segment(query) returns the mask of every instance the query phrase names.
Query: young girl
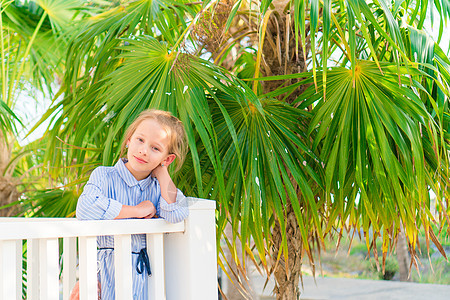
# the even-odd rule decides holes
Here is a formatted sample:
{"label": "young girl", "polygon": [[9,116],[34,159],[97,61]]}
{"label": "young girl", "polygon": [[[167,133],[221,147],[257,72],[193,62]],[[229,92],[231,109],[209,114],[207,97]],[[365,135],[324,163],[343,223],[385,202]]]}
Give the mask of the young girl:
{"label": "young girl", "polygon": [[[188,216],[187,206],[180,203],[185,203],[184,196],[175,186],[166,168],[177,158],[177,167],[181,167],[185,154],[185,132],[181,121],[167,112],[156,110],[146,110],[133,122],[127,130],[122,145],[122,156],[126,151],[126,158],[122,158],[112,167],[98,167],[92,173],[78,201],[76,212],[77,218],[81,220],[89,220],[96,219],[100,220],[130,218],[148,218],[161,217],[172,223],[180,222]],[[97,240],[98,250],[99,274],[101,290],[101,300],[115,299],[114,274],[114,238],[110,236],[99,236]],[[144,234],[132,235],[133,291],[133,299],[148,299],[147,280],[150,270],[147,266],[137,265],[137,261],[148,260],[146,249],[146,238]]]}

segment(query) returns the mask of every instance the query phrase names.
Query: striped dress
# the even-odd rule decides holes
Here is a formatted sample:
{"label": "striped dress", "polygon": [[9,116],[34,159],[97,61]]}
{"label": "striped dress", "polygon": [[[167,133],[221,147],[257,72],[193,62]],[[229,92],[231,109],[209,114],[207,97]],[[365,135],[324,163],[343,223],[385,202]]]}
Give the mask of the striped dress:
{"label": "striped dress", "polygon": [[[160,187],[157,179],[150,176],[138,182],[125,166],[126,160],[121,158],[114,167],[98,167],[92,173],[78,201],[76,212],[77,218],[81,220],[109,220],[117,217],[123,205],[130,205],[134,206],[145,200],[149,200],[155,205],[157,212],[156,214],[171,223],[176,223],[185,219],[188,215],[188,210],[184,196],[178,189],[176,203],[168,204],[161,196]],[[99,276],[101,284],[101,300],[115,300],[114,274],[114,236],[100,236],[97,238],[98,252]],[[139,251],[146,247],[146,234],[131,235],[132,244],[133,282],[133,300],[148,300],[147,282],[148,274],[145,270],[140,274],[135,270]]]}

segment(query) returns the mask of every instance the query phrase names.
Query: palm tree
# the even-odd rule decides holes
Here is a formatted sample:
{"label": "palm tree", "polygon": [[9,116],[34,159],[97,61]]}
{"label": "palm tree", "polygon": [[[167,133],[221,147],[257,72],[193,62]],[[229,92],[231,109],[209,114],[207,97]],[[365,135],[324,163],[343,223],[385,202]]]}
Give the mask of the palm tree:
{"label": "palm tree", "polygon": [[[20,193],[29,192],[28,196],[40,190],[50,188],[48,179],[43,179],[42,157],[38,149],[45,145],[45,140],[33,142],[21,148],[17,141],[19,132],[24,131],[29,125],[23,117],[30,110],[24,102],[24,97],[35,98],[41,93],[49,101],[55,96],[55,86],[58,86],[64,71],[64,58],[66,46],[70,36],[71,20],[82,17],[84,9],[82,1],[1,1],[0,19],[1,31],[1,67],[0,132],[0,204],[0,216],[8,216],[27,213],[27,206],[19,208],[16,204],[25,205],[24,201],[18,201]],[[74,205],[69,212],[73,213]]]}
{"label": "palm tree", "polygon": [[[174,175],[177,185],[189,195],[218,200],[217,241],[219,245],[226,225],[231,224],[233,236],[224,238],[226,246],[219,249],[219,264],[225,270],[226,261],[223,248],[228,247],[241,274],[246,274],[245,256],[249,257],[263,273],[275,276],[277,300],[299,298],[302,259],[306,255],[314,269],[313,249],[322,249],[325,236],[363,230],[367,246],[377,256],[377,237],[382,237],[382,269],[387,255],[393,248],[402,223],[413,255],[419,229],[424,228],[428,240],[440,245],[430,226],[431,222],[448,220],[447,205],[449,190],[449,59],[423,30],[428,2],[342,1],[209,1],[199,2],[163,0],[159,1],[138,0],[122,3],[83,21],[69,44],[63,83],[60,93],[65,97],[53,105],[43,119],[51,118],[45,159],[55,164],[54,176],[76,175],[73,185],[66,187],[67,191],[80,189],[91,169],[100,164],[112,164],[119,158],[119,147],[124,128],[144,109],[154,107],[169,110],[182,120],[187,131],[190,156],[181,171]],[[441,219],[435,221],[430,212],[429,189],[434,191],[440,200]],[[448,18],[450,8],[445,1],[434,1],[435,5],[444,21]],[[242,243],[242,258],[236,255],[236,240]],[[64,152],[53,150],[63,146]]]}

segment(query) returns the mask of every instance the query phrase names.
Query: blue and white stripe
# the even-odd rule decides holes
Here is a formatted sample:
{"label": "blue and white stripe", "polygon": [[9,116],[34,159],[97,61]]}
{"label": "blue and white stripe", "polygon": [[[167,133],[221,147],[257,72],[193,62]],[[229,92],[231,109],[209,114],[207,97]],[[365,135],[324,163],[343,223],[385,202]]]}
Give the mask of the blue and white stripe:
{"label": "blue and white stripe", "polygon": [[[180,222],[188,216],[188,210],[185,198],[181,191],[177,190],[177,199],[176,203],[168,204],[161,196],[160,187],[157,179],[150,176],[138,182],[125,166],[126,161],[120,159],[114,167],[98,167],[92,173],[89,180],[85,186],[82,194],[79,198],[76,211],[77,218],[81,220],[109,220],[117,217],[123,205],[130,205],[134,206],[145,200],[150,200],[156,207],[157,215],[172,223]],[[98,250],[102,296],[102,300],[115,299],[114,282],[114,254],[112,249]],[[138,255],[132,255],[133,271],[133,300],[148,299],[147,282],[148,273],[138,274],[135,267]],[[137,252],[146,247],[146,238],[144,234],[131,235],[133,253]],[[97,243],[99,248],[114,248],[114,236],[98,236]]]}

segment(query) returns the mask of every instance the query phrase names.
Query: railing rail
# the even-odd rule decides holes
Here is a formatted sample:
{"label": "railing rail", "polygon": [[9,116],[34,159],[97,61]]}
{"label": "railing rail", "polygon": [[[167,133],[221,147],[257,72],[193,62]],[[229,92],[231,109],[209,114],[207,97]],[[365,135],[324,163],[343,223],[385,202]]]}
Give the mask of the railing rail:
{"label": "railing rail", "polygon": [[[183,222],[171,225],[162,219],[143,220],[139,219],[99,221],[80,221],[70,218],[0,218],[0,299],[22,299],[22,287],[25,287],[28,300],[38,299],[59,300],[61,283],[63,300],[68,298],[78,276],[80,283],[80,300],[97,299],[97,250],[96,237],[100,235],[114,235],[115,241],[116,299],[132,299],[131,234],[147,234],[147,246],[152,272],[149,282],[150,299],[162,300],[167,299],[217,299],[217,270],[215,236],[215,201],[189,198],[189,217]],[[23,272],[23,251],[26,247],[26,273]],[[62,252],[62,265],[60,266],[59,253]],[[77,261],[79,266],[77,275]]]}

